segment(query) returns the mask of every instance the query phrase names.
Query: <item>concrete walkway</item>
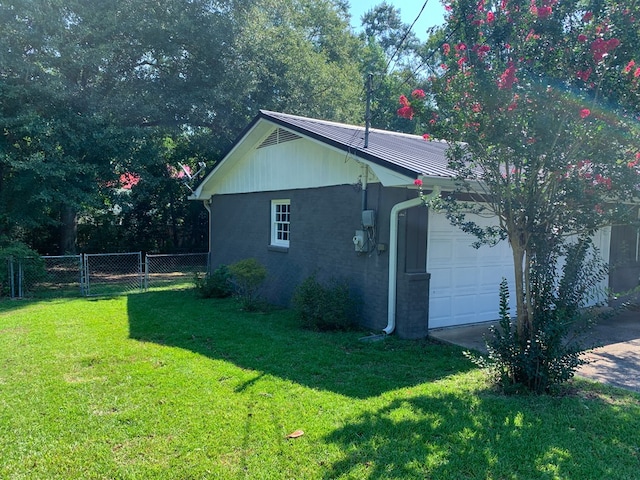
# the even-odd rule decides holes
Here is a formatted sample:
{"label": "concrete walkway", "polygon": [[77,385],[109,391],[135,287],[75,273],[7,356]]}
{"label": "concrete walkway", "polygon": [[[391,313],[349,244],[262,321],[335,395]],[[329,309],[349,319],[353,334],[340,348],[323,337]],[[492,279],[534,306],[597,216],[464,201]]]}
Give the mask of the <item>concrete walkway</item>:
{"label": "concrete walkway", "polygon": [[[591,363],[583,366],[578,370],[577,375],[607,384],[640,392],[640,311],[635,310],[623,313],[594,326],[585,342],[599,346],[586,354]],[[439,340],[486,353],[484,338],[489,334],[489,327],[498,322],[491,322],[467,326],[431,330],[430,335]]]}

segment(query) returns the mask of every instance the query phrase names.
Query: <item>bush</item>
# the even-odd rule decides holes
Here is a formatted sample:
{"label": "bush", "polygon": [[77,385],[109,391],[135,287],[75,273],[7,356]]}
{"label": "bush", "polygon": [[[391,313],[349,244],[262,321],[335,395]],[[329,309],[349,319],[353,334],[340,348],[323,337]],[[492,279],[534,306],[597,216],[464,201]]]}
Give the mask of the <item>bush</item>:
{"label": "bush", "polygon": [[533,290],[537,306],[534,312],[533,330],[524,344],[518,337],[509,314],[509,293],[506,279],[500,284],[500,328],[491,327],[492,338],[487,339],[488,359],[477,362],[489,369],[498,385],[506,392],[527,391],[538,393],[547,393],[554,387],[572,378],[579,367],[587,362],[583,357],[584,346],[580,341],[580,337],[602,314],[593,309],[585,309],[586,300],[593,300],[599,283],[605,278],[606,268],[595,254],[590,255],[590,242],[585,240],[577,243],[566,245],[561,252],[565,259],[562,275],[557,279],[558,254],[554,253],[545,258],[544,262],[536,261],[534,274],[535,282]]}
{"label": "bush", "polygon": [[17,289],[18,275],[18,267],[19,261],[22,265],[22,276],[23,280],[22,285],[23,292],[28,292],[38,283],[46,279],[46,270],[41,256],[35,251],[31,249],[26,245],[20,242],[5,241],[0,244],[0,296],[6,296],[10,295],[10,277],[9,260],[13,260],[14,272],[14,283]]}
{"label": "bush", "polygon": [[319,282],[314,274],[307,278],[296,288],[292,301],[293,308],[303,327],[323,331],[353,329],[357,324],[357,302],[352,296],[346,282],[342,282],[332,279],[327,286]]}
{"label": "bush", "polygon": [[204,298],[226,298],[232,295],[234,290],[231,281],[231,274],[228,267],[225,265],[220,265],[217,269],[203,277],[200,277],[197,273],[195,279],[195,285],[200,296]]}
{"label": "bush", "polygon": [[234,294],[240,300],[243,310],[252,311],[258,310],[261,304],[258,293],[259,289],[266,278],[267,274],[267,269],[254,258],[249,258],[237,262],[229,266],[229,271],[231,275],[231,281],[234,287]]}

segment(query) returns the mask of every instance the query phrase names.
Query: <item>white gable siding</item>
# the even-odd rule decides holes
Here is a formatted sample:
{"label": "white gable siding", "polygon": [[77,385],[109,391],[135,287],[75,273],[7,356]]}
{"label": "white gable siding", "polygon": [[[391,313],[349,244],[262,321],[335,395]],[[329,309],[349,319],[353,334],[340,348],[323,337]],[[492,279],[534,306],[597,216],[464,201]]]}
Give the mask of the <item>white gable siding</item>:
{"label": "white gable siding", "polygon": [[232,170],[211,180],[213,185],[207,187],[218,194],[254,192],[309,188],[357,183],[363,173],[362,165],[343,153],[338,152],[305,138],[252,150],[236,161]]}

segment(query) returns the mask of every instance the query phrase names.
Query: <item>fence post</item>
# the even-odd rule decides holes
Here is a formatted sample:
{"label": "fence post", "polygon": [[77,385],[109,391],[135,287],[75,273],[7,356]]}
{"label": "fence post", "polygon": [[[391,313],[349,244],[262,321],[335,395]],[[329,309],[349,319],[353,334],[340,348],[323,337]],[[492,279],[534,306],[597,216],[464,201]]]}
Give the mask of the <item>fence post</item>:
{"label": "fence post", "polygon": [[90,295],[90,274],[89,269],[88,254],[83,254],[82,259],[83,257],[83,263],[84,263],[83,267],[85,283],[84,282],[85,288],[85,295],[88,296]]}
{"label": "fence post", "polygon": [[13,257],[9,256],[7,260],[8,262],[9,279],[10,291],[10,298],[15,298],[15,283],[14,272]]}
{"label": "fence post", "polygon": [[144,291],[148,291],[149,279],[149,257],[146,253],[145,256],[144,277]]}
{"label": "fence post", "polygon": [[24,258],[23,260],[22,258],[18,260],[18,298],[23,298],[24,294],[23,289],[24,277],[23,264]]}
{"label": "fence post", "polygon": [[78,256],[79,280],[80,284],[80,293],[81,297],[86,295],[85,277],[83,256],[82,254]]}
{"label": "fence post", "polygon": [[139,283],[139,287],[141,292],[144,291],[144,276],[143,267],[142,252],[138,252],[138,269]]}

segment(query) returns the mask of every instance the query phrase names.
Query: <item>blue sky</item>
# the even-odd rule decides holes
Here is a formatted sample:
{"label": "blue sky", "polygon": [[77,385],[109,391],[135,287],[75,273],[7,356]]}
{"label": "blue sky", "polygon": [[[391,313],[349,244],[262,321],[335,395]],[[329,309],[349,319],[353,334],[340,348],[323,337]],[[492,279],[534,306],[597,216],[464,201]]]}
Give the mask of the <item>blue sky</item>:
{"label": "blue sky", "polygon": [[[426,40],[426,29],[431,26],[435,25],[439,25],[443,23],[444,8],[439,0],[427,0],[427,4],[420,18],[414,27],[413,31],[421,40]],[[424,3],[424,0],[387,0],[387,3],[391,4],[400,9],[403,22],[410,25],[415,19]],[[360,17],[366,12],[375,6],[380,4],[384,0],[349,0],[351,7],[350,11],[352,16],[351,23],[354,28],[359,31],[360,21]]]}

